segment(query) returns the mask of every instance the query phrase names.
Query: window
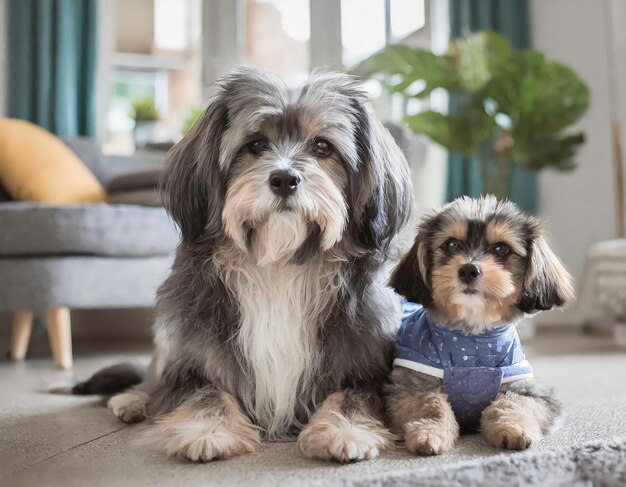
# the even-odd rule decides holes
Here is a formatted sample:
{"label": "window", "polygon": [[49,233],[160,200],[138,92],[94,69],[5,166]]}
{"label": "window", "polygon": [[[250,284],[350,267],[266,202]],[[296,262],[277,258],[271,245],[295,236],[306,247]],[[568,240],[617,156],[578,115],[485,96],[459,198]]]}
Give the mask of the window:
{"label": "window", "polygon": [[[159,120],[150,135],[152,141],[176,141],[193,110],[200,108],[212,93],[211,82],[237,65],[251,65],[274,72],[292,86],[303,81],[314,66],[342,66],[349,68],[391,43],[400,41],[423,47],[430,45],[424,0],[113,0],[113,40],[106,83],[108,91],[104,149],[109,152],[126,153],[135,151],[135,124],[130,115],[133,101],[146,98],[153,101],[159,113]],[[383,118],[398,119],[398,113],[407,109],[417,111],[420,107],[407,107],[396,97],[388,97],[377,82],[367,82],[368,87]]]}
{"label": "window", "polygon": [[425,25],[426,14],[424,0],[203,0],[205,26],[210,46],[205,57],[207,84],[237,64],[246,64],[273,71],[292,83],[303,80],[312,68],[319,66],[352,66],[390,43],[412,39]]}
{"label": "window", "polygon": [[182,127],[194,109],[203,105],[201,42],[201,0],[115,0],[112,27],[113,41],[108,80],[108,105],[103,149],[110,153],[132,153],[137,141],[134,135],[135,123],[131,116],[132,104],[138,100],[151,100],[158,111],[159,120],[140,143],[176,141],[179,137]]}
{"label": "window", "polygon": [[289,84],[297,84],[306,78],[310,69],[310,14],[309,0],[247,0],[246,53],[247,63],[253,66],[258,66],[278,74]]}
{"label": "window", "polygon": [[356,64],[377,51],[385,47],[387,39],[385,16],[385,0],[341,0],[341,23],[342,57],[343,65],[350,66]]}
{"label": "window", "polygon": [[341,25],[342,55],[343,65],[350,66],[356,64],[391,43],[398,42],[410,36],[420,30],[425,24],[425,8],[423,0],[341,0]]}
{"label": "window", "polygon": [[425,6],[423,0],[391,0],[388,13],[390,25],[390,41],[397,42],[409,36],[425,26]]}
{"label": "window", "polygon": [[[345,67],[353,66],[390,44],[400,42],[417,43],[415,38],[421,34],[420,30],[425,26],[425,5],[423,0],[341,0],[341,24],[342,60]],[[422,109],[422,103],[417,100],[406,101],[399,95],[392,96],[385,92],[380,82],[369,79],[365,85],[378,112],[387,120],[400,121],[405,113],[414,113]],[[418,44],[430,43],[426,32],[424,38],[417,40]]]}

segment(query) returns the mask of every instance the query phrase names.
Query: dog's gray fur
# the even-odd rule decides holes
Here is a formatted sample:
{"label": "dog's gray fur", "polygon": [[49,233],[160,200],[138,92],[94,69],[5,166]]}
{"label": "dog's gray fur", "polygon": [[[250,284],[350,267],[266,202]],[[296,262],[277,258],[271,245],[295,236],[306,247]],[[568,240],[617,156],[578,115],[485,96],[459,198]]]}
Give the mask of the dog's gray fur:
{"label": "dog's gray fur", "polygon": [[[281,81],[254,69],[240,69],[219,82],[217,95],[191,131],[171,150],[161,185],[165,204],[183,235],[171,274],[158,291],[156,335],[161,352],[156,389],[150,391],[149,416],[167,416],[192,397],[220,398],[219,390],[235,398],[244,413],[270,439],[283,439],[298,433],[325,398],[336,391],[350,390],[343,408],[380,411],[376,392],[389,373],[395,331],[399,322],[399,302],[386,283],[385,263],[393,251],[396,236],[409,217],[413,199],[407,163],[387,131],[373,115],[366,96],[354,78],[343,74],[318,72],[300,89],[288,89]],[[295,170],[303,181],[289,208],[267,190],[269,172],[286,168]],[[311,154],[310,143],[321,136],[334,147],[332,156],[322,159]],[[260,134],[270,142],[261,155],[251,154],[247,147]],[[285,391],[282,383],[294,386]],[[280,335],[290,336],[288,343]]]}

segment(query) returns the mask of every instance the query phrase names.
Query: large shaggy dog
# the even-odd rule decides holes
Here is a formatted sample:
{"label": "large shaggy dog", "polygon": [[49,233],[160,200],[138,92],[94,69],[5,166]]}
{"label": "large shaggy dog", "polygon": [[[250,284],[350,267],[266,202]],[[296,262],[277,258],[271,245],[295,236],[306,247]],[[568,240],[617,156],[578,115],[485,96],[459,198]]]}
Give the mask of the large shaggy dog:
{"label": "large shaggy dog", "polygon": [[370,458],[390,444],[391,435],[382,424],[382,402],[378,393],[389,372],[393,350],[393,335],[400,322],[399,301],[388,286],[384,266],[392,251],[396,235],[409,217],[413,199],[407,164],[395,142],[371,112],[366,96],[352,77],[335,73],[316,73],[301,89],[289,89],[279,80],[256,70],[240,69],[218,83],[219,91],[194,128],[170,152],[162,186],[165,204],[183,234],[172,271],[158,293],[156,328],[157,352],[145,384],[111,398],[108,405],[123,421],[138,421],[146,416],[154,418],[153,441],[167,454],[203,462],[253,451],[262,437],[271,440],[298,436],[298,447],[305,456],[346,461]]}

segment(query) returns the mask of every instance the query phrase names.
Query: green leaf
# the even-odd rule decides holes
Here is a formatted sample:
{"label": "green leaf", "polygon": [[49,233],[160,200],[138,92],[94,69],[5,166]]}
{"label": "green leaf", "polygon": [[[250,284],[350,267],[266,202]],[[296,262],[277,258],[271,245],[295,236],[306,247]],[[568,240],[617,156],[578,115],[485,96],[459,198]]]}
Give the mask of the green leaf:
{"label": "green leaf", "polygon": [[428,110],[409,116],[405,117],[405,121],[413,132],[426,135],[436,142],[443,146],[447,149],[451,150],[455,142],[451,134],[450,121],[448,117],[440,113]]}
{"label": "green leaf", "polygon": [[184,135],[189,131],[201,116],[204,112],[203,108],[193,107],[190,111],[183,124],[181,128],[181,134]]}
{"label": "green leaf", "polygon": [[561,170],[569,170],[574,169],[576,165],[573,158],[580,145],[584,143],[585,138],[583,133],[577,133],[563,136],[544,134],[535,134],[526,146],[516,146],[513,153],[514,160],[528,169],[536,171],[546,168],[551,167]]}
{"label": "green leaf", "polygon": [[477,152],[479,148],[489,140],[495,125],[494,120],[485,113],[479,105],[471,103],[455,114],[445,115],[432,111],[426,111],[404,118],[412,131],[426,135],[444,147],[448,150],[466,155],[471,155]]}
{"label": "green leaf", "polygon": [[158,121],[160,117],[159,113],[154,101],[151,98],[146,97],[134,99],[132,102],[130,116],[136,123],[141,122]]}
{"label": "green leaf", "polygon": [[427,95],[434,89],[440,87],[454,91],[460,87],[456,72],[455,61],[447,56],[438,56],[429,51],[411,48],[403,45],[391,45],[362,62],[352,72],[362,76],[367,76],[377,73],[382,73],[387,75],[391,78],[384,83],[390,91],[403,93],[416,82],[423,82],[423,87],[418,92],[406,93],[410,96],[422,97]]}
{"label": "green leaf", "polygon": [[546,60],[545,56],[537,52],[530,51],[523,53],[524,75],[519,91],[517,110],[519,118],[519,136],[528,135],[538,132],[545,133],[557,133],[578,120],[588,108],[589,100],[589,90],[583,81],[568,67],[560,63]]}
{"label": "green leaf", "polygon": [[494,32],[482,32],[456,40],[449,46],[449,54],[456,59],[458,75],[464,89],[469,92],[476,93],[482,90],[495,78],[509,77],[517,73],[516,55],[505,38]]}
{"label": "green leaf", "polygon": [[413,132],[424,134],[449,150],[468,155],[477,155],[482,150],[493,151],[493,141],[504,133],[510,135],[512,142],[512,158],[519,164],[533,170],[549,167],[566,170],[574,167],[573,157],[584,140],[584,134],[565,135],[566,129],[580,119],[589,106],[589,89],[573,70],[563,64],[549,60],[538,51],[514,51],[505,38],[493,32],[480,32],[452,42],[445,55],[436,55],[430,52],[399,45],[389,46],[357,66],[356,72],[363,75],[384,75],[383,83],[389,91],[401,93],[407,98],[425,96],[440,87],[455,95],[452,101],[461,103],[461,109],[448,115],[429,111],[405,118]]}

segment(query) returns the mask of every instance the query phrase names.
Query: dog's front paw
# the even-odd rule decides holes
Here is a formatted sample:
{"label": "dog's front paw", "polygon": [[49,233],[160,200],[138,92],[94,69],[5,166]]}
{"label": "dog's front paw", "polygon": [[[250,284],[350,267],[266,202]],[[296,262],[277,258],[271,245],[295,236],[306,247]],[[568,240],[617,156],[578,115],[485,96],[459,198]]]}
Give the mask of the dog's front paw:
{"label": "dog's front paw", "polygon": [[537,443],[542,437],[542,425],[547,425],[552,419],[551,412],[547,409],[544,401],[539,399],[516,394],[510,392],[499,396],[490,406],[483,411],[481,419],[481,429],[488,444],[495,447],[513,450],[524,450]]}
{"label": "dog's front paw", "polygon": [[204,418],[180,418],[175,413],[157,419],[156,424],[150,435],[157,447],[167,455],[181,459],[186,459],[196,462],[207,462],[220,459],[227,459],[241,454],[254,452],[261,440],[258,429],[248,423],[231,424],[222,416],[212,416]]}
{"label": "dog's front paw", "polygon": [[327,460],[334,460],[344,463],[376,458],[381,450],[388,448],[392,445],[393,436],[379,421],[369,418],[347,418],[339,413],[329,413],[324,420],[314,421],[302,431],[298,439],[297,447],[305,457]]}
{"label": "dog's front paw", "polygon": [[113,396],[107,401],[107,406],[113,413],[117,417],[124,422],[131,423],[142,421],[146,418],[146,407],[149,397],[147,394],[141,391],[131,389],[131,390]]}
{"label": "dog's front paw", "polygon": [[439,455],[450,451],[453,447],[457,436],[455,432],[445,428],[441,423],[428,419],[423,419],[408,423],[405,427],[405,443],[407,450],[413,453],[421,455]]}
{"label": "dog's front paw", "polygon": [[483,425],[483,431],[487,443],[494,447],[512,450],[523,450],[528,448],[539,441],[542,437],[541,431],[538,424],[528,421],[523,425],[518,423],[501,421],[495,423]]}

